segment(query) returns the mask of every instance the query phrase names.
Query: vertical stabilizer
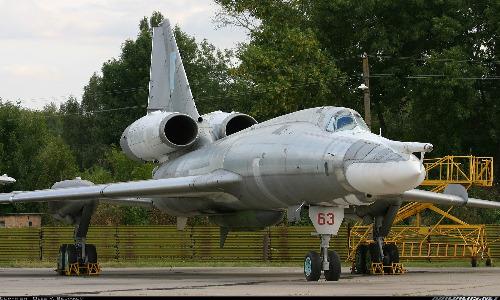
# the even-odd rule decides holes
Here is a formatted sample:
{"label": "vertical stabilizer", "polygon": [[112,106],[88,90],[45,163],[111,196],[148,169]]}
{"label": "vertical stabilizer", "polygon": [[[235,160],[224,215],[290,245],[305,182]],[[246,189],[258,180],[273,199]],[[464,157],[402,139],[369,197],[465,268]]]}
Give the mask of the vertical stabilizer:
{"label": "vertical stabilizer", "polygon": [[184,113],[195,119],[199,117],[185,72],[172,29],[168,20],[166,18],[159,26],[153,28],[153,34],[150,75],[149,94],[148,112],[159,110]]}

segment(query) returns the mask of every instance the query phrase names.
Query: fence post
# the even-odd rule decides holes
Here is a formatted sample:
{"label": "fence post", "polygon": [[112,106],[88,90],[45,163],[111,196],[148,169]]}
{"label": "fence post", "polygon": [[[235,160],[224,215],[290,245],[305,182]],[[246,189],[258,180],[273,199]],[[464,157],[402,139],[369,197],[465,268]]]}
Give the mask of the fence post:
{"label": "fence post", "polygon": [[195,225],[191,225],[189,231],[189,245],[190,249],[189,254],[191,260],[194,260],[196,256],[196,247],[195,243],[196,243],[194,236],[195,230]]}
{"label": "fence post", "polygon": [[39,232],[39,256],[40,260],[43,260],[43,227],[40,227]]}
{"label": "fence post", "polygon": [[114,244],[115,250],[115,258],[118,262],[120,257],[119,250],[119,228],[117,224],[115,227],[115,246]]}
{"label": "fence post", "polygon": [[263,238],[263,261],[266,262],[270,259],[270,245],[269,228],[268,231],[264,233]]}

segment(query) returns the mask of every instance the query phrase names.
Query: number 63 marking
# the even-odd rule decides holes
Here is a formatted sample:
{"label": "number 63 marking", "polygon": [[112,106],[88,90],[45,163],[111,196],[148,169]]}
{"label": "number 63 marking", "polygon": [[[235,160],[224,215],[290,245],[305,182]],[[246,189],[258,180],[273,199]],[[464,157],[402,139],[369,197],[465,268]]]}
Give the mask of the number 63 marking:
{"label": "number 63 marking", "polygon": [[320,225],[325,225],[325,224],[329,225],[333,225],[334,223],[334,214],[332,213],[318,213],[317,218],[317,223]]}

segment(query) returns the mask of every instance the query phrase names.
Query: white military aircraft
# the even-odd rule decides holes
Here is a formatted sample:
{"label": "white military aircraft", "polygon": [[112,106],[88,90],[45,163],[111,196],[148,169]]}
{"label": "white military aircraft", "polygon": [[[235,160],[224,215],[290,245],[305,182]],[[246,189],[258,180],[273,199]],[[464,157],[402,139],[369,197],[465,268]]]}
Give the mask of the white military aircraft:
{"label": "white military aircraft", "polygon": [[[357,254],[362,262],[369,254],[371,261],[389,264],[398,260],[398,248],[384,243],[384,237],[388,234],[397,211],[403,201],[431,202],[439,204],[491,208],[500,208],[500,203],[468,198],[466,190],[461,186],[449,186],[443,194],[414,189],[424,180],[425,172],[421,159],[412,154],[432,151],[432,144],[394,141],[371,133],[357,111],[342,107],[321,107],[306,109],[278,117],[259,124],[250,116],[242,113],[217,111],[202,115],[198,114],[170,24],[165,19],[158,27],[153,28],[153,45],[147,114],[126,128],[120,142],[123,151],[133,160],[157,162],[151,180],[96,185],[78,178],[55,183],[51,189],[0,194],[0,203],[46,201],[55,217],[75,225],[74,244],[61,245],[58,266],[61,274],[72,263],[98,262],[95,246],[85,242],[91,216],[99,201],[129,205],[154,206],[177,217],[179,230],[185,228],[187,217],[206,214],[210,220],[221,227],[221,246],[229,231],[261,229],[279,222],[286,212],[289,221],[297,221],[302,207],[309,206],[309,216],[320,238],[320,252],[309,251],[304,260],[304,273],[307,280],[318,281],[323,271],[326,281],[337,281],[341,273],[339,256],[333,251],[328,251],[330,237],[337,234],[344,217],[360,219],[372,224],[375,244]],[[358,271],[363,272],[367,266],[359,265]]]}

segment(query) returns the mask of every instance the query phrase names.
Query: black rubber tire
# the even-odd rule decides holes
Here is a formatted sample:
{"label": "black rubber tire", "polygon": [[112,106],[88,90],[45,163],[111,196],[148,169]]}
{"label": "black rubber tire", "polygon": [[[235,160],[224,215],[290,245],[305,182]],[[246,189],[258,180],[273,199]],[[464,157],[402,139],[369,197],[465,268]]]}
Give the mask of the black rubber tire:
{"label": "black rubber tire", "polygon": [[368,250],[369,255],[369,259],[371,263],[378,263],[380,262],[380,258],[379,251],[380,253],[379,247],[377,243],[373,243],[369,245],[369,252]]}
{"label": "black rubber tire", "polygon": [[485,262],[485,266],[490,267],[492,266],[492,262],[491,258],[487,258]]}
{"label": "black rubber tire", "polygon": [[356,248],[355,259],[355,268],[354,273],[357,274],[367,274],[369,270],[369,268],[367,268],[367,256],[369,249],[368,250],[368,245],[359,245],[357,249]]}
{"label": "black rubber tire", "polygon": [[304,274],[306,278],[307,281],[317,281],[320,279],[321,275],[321,259],[318,253],[314,251],[309,251],[306,255],[304,259]]}
{"label": "black rubber tire", "polygon": [[97,263],[98,257],[97,258],[97,253],[95,245],[91,244],[86,244],[85,246],[85,250],[87,258],[88,263]]}
{"label": "black rubber tire", "polygon": [[57,265],[57,273],[60,275],[64,275],[67,264],[66,259],[66,252],[67,244],[62,244],[59,249]]}
{"label": "black rubber tire", "polygon": [[392,263],[399,263],[400,259],[399,258],[399,251],[396,244],[385,244],[383,247],[384,252],[384,256],[388,256],[389,258],[389,264],[387,265],[392,265]]}
{"label": "black rubber tire", "polygon": [[326,281],[338,281],[340,277],[341,271],[341,263],[339,255],[334,251],[328,251],[329,269],[324,271],[324,274]]}
{"label": "black rubber tire", "polygon": [[68,267],[71,264],[76,263],[78,260],[78,253],[75,245],[71,244],[68,244],[66,248],[67,260]]}
{"label": "black rubber tire", "polygon": [[472,267],[476,267],[478,266],[478,262],[476,257],[472,257],[471,260],[471,265]]}

